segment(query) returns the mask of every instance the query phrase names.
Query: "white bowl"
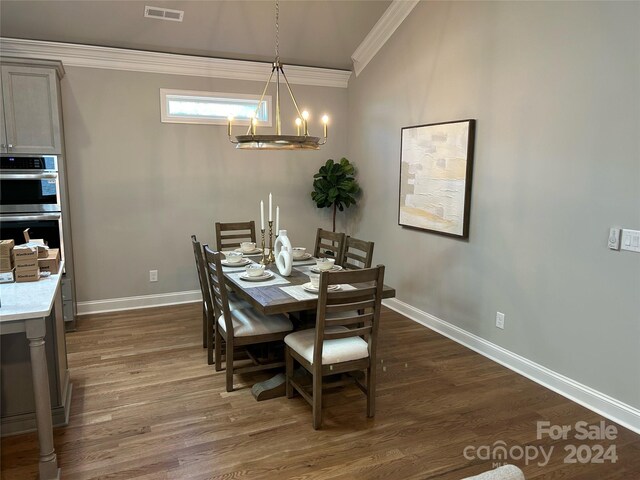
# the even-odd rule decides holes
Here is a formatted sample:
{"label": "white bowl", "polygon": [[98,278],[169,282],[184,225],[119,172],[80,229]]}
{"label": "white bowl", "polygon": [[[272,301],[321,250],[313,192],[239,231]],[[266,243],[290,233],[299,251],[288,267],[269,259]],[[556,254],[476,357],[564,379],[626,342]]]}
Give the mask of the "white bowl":
{"label": "white bowl", "polygon": [[316,264],[319,270],[323,271],[327,271],[331,269],[334,265],[335,261],[335,259],[329,258],[321,258],[317,259]]}
{"label": "white bowl", "polygon": [[246,252],[250,252],[254,251],[256,247],[256,243],[254,242],[242,242],[240,245],[241,250],[246,253]]}
{"label": "white bowl", "polygon": [[306,248],[302,247],[294,247],[292,250],[292,254],[294,259],[298,259],[303,258],[306,252]]}
{"label": "white bowl", "polygon": [[247,275],[252,277],[256,277],[264,275],[265,270],[265,266],[264,265],[256,264],[251,264],[246,267],[246,271]]}
{"label": "white bowl", "polygon": [[319,287],[319,279],[320,275],[318,274],[311,273],[307,276],[309,276],[311,286],[316,289],[320,288]]}
{"label": "white bowl", "polygon": [[230,251],[232,252],[226,252],[225,255],[227,263],[232,264],[241,262],[243,258],[243,254],[240,252]]}

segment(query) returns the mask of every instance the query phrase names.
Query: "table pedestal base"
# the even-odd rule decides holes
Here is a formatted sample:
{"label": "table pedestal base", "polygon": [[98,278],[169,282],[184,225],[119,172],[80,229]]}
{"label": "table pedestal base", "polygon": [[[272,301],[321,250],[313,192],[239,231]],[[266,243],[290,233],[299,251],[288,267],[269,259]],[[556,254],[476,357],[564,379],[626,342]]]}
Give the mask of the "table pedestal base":
{"label": "table pedestal base", "polygon": [[265,381],[254,384],[251,390],[252,394],[257,401],[261,401],[279,397],[284,397],[286,393],[286,379],[285,374],[280,373]]}

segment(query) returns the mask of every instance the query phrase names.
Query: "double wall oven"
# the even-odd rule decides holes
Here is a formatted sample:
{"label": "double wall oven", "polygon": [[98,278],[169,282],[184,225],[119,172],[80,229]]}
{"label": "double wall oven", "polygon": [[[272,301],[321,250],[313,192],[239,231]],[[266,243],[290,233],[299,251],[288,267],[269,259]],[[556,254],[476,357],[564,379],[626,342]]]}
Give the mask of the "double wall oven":
{"label": "double wall oven", "polygon": [[72,257],[70,249],[70,231],[68,227],[69,219],[65,218],[64,197],[63,190],[65,186],[61,180],[57,156],[17,156],[1,155],[0,160],[0,239],[14,239],[17,245],[24,242],[24,230],[28,228],[31,238],[44,239],[50,248],[59,248],[61,257],[65,262],[65,270],[62,283],[65,321],[75,326],[75,314],[74,293],[72,274]]}

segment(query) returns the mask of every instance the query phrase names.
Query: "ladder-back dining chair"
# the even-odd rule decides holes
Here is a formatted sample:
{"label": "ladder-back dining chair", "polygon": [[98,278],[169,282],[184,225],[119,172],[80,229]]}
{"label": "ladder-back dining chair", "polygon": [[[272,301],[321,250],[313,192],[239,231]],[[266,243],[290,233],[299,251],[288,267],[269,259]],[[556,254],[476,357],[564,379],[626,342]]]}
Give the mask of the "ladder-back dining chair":
{"label": "ladder-back dining chair", "polygon": [[[374,268],[321,273],[320,277],[316,327],[291,333],[285,337],[286,351],[286,390],[288,398],[292,398],[295,389],[312,406],[313,418],[313,428],[318,429],[322,422],[322,399],[323,377],[340,374],[348,374],[358,371],[366,371],[366,384],[356,376],[347,375],[367,396],[367,418],[375,415],[376,366],[376,354],[378,329],[384,278],[384,266],[380,265]],[[311,393],[308,388],[298,383],[294,375],[294,360],[312,374]],[[329,285],[350,284],[356,286],[356,290],[328,290]],[[345,383],[345,379],[324,385],[326,387],[341,385]]]}
{"label": "ladder-back dining chair", "polygon": [[202,302],[203,318],[203,348],[208,348],[208,339],[210,336],[207,331],[207,327],[210,322],[210,318],[212,318],[213,313],[209,312],[206,298],[208,295],[208,286],[206,272],[202,259],[202,250],[200,242],[197,241],[196,235],[191,235],[192,246],[193,250],[200,288],[203,300]]}
{"label": "ladder-back dining chair", "polygon": [[[234,364],[234,355],[236,347],[240,347],[282,341],[286,335],[294,329],[290,320],[284,314],[272,315],[265,315],[252,308],[230,310],[228,299],[229,293],[225,286],[222,268],[220,252],[214,252],[205,246],[205,251],[209,280],[209,284],[216,314],[215,343],[220,346],[224,340],[226,347],[226,388],[228,392],[233,391],[233,375],[239,373],[245,373],[276,368],[285,366],[283,361],[269,361],[262,363],[250,356],[254,361],[253,365],[243,366]],[[215,348],[216,365],[220,364],[221,349]]]}
{"label": "ladder-back dining chair", "polygon": [[[196,236],[192,235],[191,237],[197,271],[203,299],[203,348],[207,348],[207,362],[210,366],[214,364],[215,337],[215,311],[213,302],[211,298],[205,258],[203,248],[197,240]],[[248,303],[238,297],[233,293],[229,293],[228,297],[230,309],[232,310],[251,307]],[[218,372],[221,368],[221,365],[216,363],[215,367]]]}
{"label": "ladder-back dining chair", "polygon": [[314,256],[317,258],[326,257],[335,259],[337,264],[342,257],[345,246],[346,237],[344,233],[338,233],[318,228],[316,238],[314,250]]}
{"label": "ladder-back dining chair", "polygon": [[256,237],[255,222],[253,221],[228,223],[215,222],[216,244],[217,251],[230,250],[228,249],[238,248],[242,242],[256,242]]}
{"label": "ladder-back dining chair", "polygon": [[343,253],[342,260],[339,264],[343,267],[349,269],[371,268],[374,246],[374,242],[361,240],[348,236],[346,239],[345,247]]}

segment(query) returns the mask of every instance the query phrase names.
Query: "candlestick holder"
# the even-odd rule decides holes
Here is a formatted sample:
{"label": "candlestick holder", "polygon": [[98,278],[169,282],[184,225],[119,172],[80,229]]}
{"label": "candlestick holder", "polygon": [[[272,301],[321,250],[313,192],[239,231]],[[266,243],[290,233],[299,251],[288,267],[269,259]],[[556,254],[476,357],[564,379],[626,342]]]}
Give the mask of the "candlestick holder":
{"label": "candlestick holder", "polygon": [[269,263],[265,254],[265,228],[261,229],[261,245],[262,255],[261,259],[260,264],[265,266]]}
{"label": "candlestick holder", "polygon": [[271,219],[269,222],[268,220],[269,230],[269,254],[267,258],[268,265],[274,262],[275,258],[273,250],[273,222]]}

